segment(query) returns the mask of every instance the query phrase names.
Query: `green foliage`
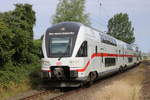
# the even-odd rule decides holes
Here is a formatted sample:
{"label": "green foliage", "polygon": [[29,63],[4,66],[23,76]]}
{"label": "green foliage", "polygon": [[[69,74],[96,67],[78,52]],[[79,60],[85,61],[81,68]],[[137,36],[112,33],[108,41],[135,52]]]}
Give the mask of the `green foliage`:
{"label": "green foliage", "polygon": [[20,83],[25,80],[30,79],[36,79],[35,75],[38,75],[38,73],[40,69],[40,55],[41,41],[39,40],[33,40],[33,27],[35,23],[35,13],[32,9],[32,6],[28,4],[15,4],[16,8],[12,11],[6,12],[4,13],[0,13],[0,91],[2,87],[7,89],[11,87],[11,83],[16,83],[14,84]]}
{"label": "green foliage", "polygon": [[[40,64],[39,60],[35,63],[33,63],[29,65],[14,66],[10,63],[7,63],[7,68],[1,69],[0,72],[0,88],[10,89],[9,88],[11,87],[11,83],[14,82],[15,84],[19,84],[23,82],[25,80],[32,79],[30,78],[35,79],[39,78],[39,76],[37,76],[40,69]],[[36,75],[37,77],[32,78],[34,74],[34,76]]]}
{"label": "green foliage", "polygon": [[127,14],[120,13],[115,15],[109,20],[108,25],[108,30],[107,34],[108,34],[118,39],[130,44],[133,43],[134,43],[135,39],[134,34],[134,28],[132,26],[131,20],[130,22],[129,19],[128,14]]}
{"label": "green foliage", "polygon": [[8,27],[14,35],[13,42],[12,40],[13,48],[14,50],[15,48],[15,52],[12,56],[13,60],[13,62],[18,63],[32,63],[33,59],[32,61],[33,44],[33,27],[35,23],[35,13],[32,9],[32,6],[28,4],[18,4],[14,5],[16,6],[15,10],[10,12],[4,13],[3,18],[4,22],[6,23]]}
{"label": "green foliage", "polygon": [[6,25],[3,21],[4,20],[0,19],[0,67],[4,66],[6,63],[11,62],[11,57],[14,53],[14,49],[12,47],[12,42],[13,36],[14,36]]}
{"label": "green foliage", "polygon": [[71,21],[80,22],[84,24],[88,24],[89,26],[90,22],[89,19],[89,15],[85,13],[84,12],[84,7],[85,9],[84,3],[85,5],[85,0],[60,0],[57,6],[56,13],[54,16],[53,20],[53,24],[54,24],[65,21]]}

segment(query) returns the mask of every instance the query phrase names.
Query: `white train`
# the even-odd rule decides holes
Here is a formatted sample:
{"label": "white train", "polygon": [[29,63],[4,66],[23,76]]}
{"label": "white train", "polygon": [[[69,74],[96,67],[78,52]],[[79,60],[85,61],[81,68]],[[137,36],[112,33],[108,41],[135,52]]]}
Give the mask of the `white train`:
{"label": "white train", "polygon": [[42,46],[42,47],[44,58],[42,58],[42,69],[41,67],[42,72],[41,75],[42,79],[47,80],[54,84],[54,86],[59,87],[67,87],[78,86],[82,83],[92,83],[95,79],[103,77],[107,75],[109,75],[118,71],[123,71],[132,66],[133,65],[138,64],[141,59],[140,53],[138,51],[136,46],[127,44],[108,35],[102,32],[101,32],[77,22],[64,22],[57,24],[47,29],[46,33],[44,35]]}

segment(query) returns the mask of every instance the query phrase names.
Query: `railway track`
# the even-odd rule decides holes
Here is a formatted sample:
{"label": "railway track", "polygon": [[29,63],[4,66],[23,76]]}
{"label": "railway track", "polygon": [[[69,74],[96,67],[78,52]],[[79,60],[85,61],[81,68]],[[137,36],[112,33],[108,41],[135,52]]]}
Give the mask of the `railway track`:
{"label": "railway track", "polygon": [[49,90],[44,90],[32,95],[19,99],[20,100],[42,100],[40,99],[44,100],[46,99],[42,99],[43,96],[47,96],[47,99],[50,100],[60,100],[61,99],[62,100],[62,98],[73,93],[76,93],[82,89],[83,91],[83,88],[78,88],[74,89],[70,89],[66,91],[65,89],[66,92],[60,93],[56,96],[52,97],[48,97],[48,95],[53,91]]}
{"label": "railway track", "polygon": [[33,100],[38,98],[44,95],[48,95],[51,91],[47,91],[49,90],[45,91],[41,91],[38,93],[34,94],[30,96],[19,99],[20,100]]}

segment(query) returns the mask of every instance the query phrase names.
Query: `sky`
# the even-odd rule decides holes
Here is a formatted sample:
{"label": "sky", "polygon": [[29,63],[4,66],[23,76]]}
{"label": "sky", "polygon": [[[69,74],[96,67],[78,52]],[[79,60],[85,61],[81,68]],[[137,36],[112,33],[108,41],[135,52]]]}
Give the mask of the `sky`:
{"label": "sky", "polygon": [[[150,52],[150,7],[150,0],[86,0],[85,8],[85,12],[88,13],[89,13],[90,16],[91,26],[102,31],[107,31],[107,25],[108,21],[113,15],[121,12],[124,13],[128,13],[130,21],[132,21],[132,26],[133,26],[135,30],[134,33],[136,40],[135,42],[143,52]],[[0,12],[2,12],[9,11],[15,9],[14,4],[19,3],[28,3],[33,5],[33,9],[36,13],[36,24],[34,27],[34,38],[37,39],[41,37],[41,35],[45,33],[46,29],[52,25],[51,23],[52,21],[52,17],[55,13],[57,5],[59,1],[60,0],[0,0]],[[101,6],[100,4],[101,2]]]}

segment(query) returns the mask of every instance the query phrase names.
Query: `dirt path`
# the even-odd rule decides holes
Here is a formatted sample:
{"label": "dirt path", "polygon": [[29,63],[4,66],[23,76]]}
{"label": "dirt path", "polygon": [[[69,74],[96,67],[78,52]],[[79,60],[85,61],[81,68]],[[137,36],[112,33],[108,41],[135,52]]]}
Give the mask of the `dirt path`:
{"label": "dirt path", "polygon": [[142,63],[145,65],[145,70],[146,68],[145,73],[145,78],[143,82],[143,86],[141,90],[142,92],[141,100],[150,100],[150,61],[148,62],[146,61]]}
{"label": "dirt path", "polygon": [[[116,75],[107,79],[97,82],[89,88],[85,89],[82,90],[76,93],[70,95],[63,98],[61,99],[64,100],[140,100],[140,96],[141,97],[143,98],[141,90],[142,88],[142,84],[145,79],[145,75],[144,73],[146,72],[145,67],[148,66],[143,63],[139,65],[139,66],[129,70],[128,71],[118,75]],[[145,96],[150,95],[148,92],[150,89],[150,88],[145,90],[147,90],[146,92],[144,89]],[[149,83],[146,85],[145,86],[149,87],[150,84]],[[144,96],[144,100],[150,100],[150,99],[145,99],[145,97]],[[146,98],[148,98],[147,96]],[[147,84],[147,81],[146,82]]]}

